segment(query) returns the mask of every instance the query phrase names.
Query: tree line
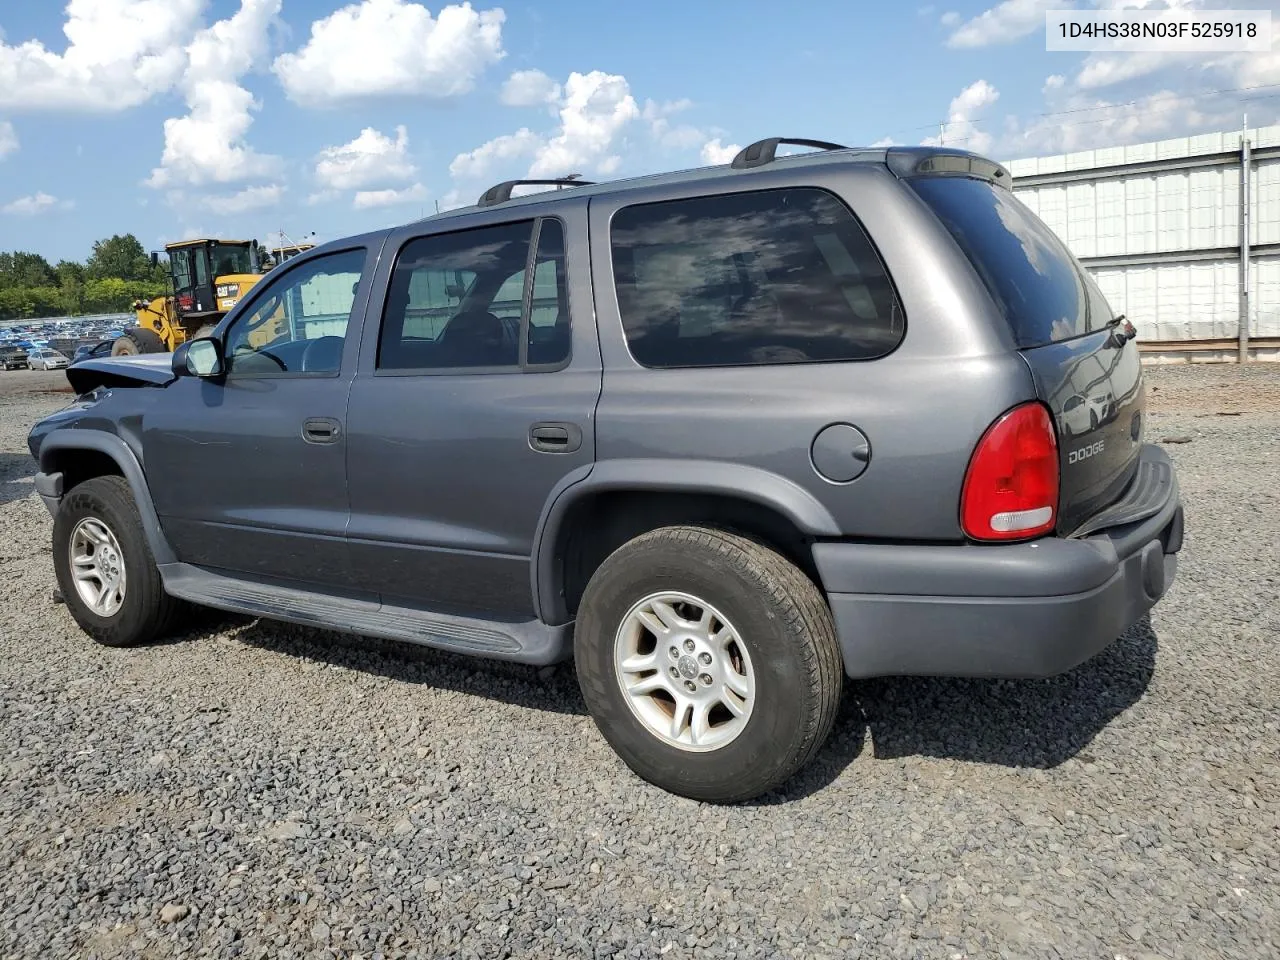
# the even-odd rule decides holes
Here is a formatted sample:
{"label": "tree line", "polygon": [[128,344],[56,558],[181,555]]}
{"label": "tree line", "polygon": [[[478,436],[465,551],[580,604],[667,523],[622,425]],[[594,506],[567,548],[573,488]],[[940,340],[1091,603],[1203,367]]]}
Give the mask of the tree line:
{"label": "tree line", "polygon": [[53,265],[41,255],[24,251],[0,252],[0,320],[122,312],[128,312],[136,299],[150,299],[168,292],[168,268],[164,261],[154,267],[142,245],[133,234],[117,235],[94,242],[90,256],[83,262],[63,260]]}

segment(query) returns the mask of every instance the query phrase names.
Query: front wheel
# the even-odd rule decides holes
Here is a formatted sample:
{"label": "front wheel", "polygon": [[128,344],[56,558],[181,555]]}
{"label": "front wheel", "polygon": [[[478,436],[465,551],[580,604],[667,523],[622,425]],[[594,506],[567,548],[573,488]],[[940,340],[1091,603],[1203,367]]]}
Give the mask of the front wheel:
{"label": "front wheel", "polygon": [[79,626],[96,641],[107,646],[120,647],[139,645],[160,636],[173,625],[181,603],[165,594],[128,482],[117,476],[103,476],[78,484],[64,497],[54,521],[53,549],[56,578],[66,605]]}
{"label": "front wheel", "polygon": [[134,327],[126,330],[112,345],[111,356],[126,356],[150,353],[163,353],[169,351],[161,337],[154,331],[138,327]]}
{"label": "front wheel", "polygon": [[832,619],[821,591],[795,566],[773,550],[744,537],[712,528],[681,526],[653,530],[620,547],[597,569],[585,591],[575,626],[575,658],[584,700],[603,736],[636,774],[667,791],[708,802],[736,802],[751,799],[782,784],[813,758],[831,731],[841,692],[843,671]]}

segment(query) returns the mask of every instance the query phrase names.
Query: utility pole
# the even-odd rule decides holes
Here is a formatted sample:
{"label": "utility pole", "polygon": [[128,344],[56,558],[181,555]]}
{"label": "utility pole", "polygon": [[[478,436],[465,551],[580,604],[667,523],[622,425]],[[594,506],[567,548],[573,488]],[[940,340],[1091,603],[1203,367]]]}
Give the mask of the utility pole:
{"label": "utility pole", "polygon": [[1240,276],[1238,334],[1238,362],[1242,364],[1248,361],[1249,327],[1249,291],[1251,250],[1250,245],[1250,209],[1251,151],[1248,137],[1247,114],[1244,114],[1241,141],[1240,222],[1241,235],[1240,246]]}
{"label": "utility pole", "polygon": [[945,122],[940,122],[939,125],[939,142],[940,147],[943,144],[945,135]]}

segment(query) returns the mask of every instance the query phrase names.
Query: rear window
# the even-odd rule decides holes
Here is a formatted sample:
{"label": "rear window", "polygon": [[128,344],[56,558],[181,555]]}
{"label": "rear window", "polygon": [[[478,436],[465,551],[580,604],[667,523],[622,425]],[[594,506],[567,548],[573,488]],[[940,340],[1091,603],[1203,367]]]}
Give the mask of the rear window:
{"label": "rear window", "polygon": [[819,189],[805,188],[731,194],[625,207],[614,214],[611,231],[612,257],[620,313],[631,353],[644,367],[665,368],[863,360],[881,357],[895,348],[903,336],[903,315],[887,272],[852,212],[832,195]]}
{"label": "rear window", "polygon": [[1009,325],[1019,347],[1032,347],[1074,337],[1105,326],[1112,316],[1095,284],[1086,287],[1084,272],[1058,237],[1028,208],[1008,190],[975,178],[941,176],[919,178],[908,182],[944,224],[982,278]]}

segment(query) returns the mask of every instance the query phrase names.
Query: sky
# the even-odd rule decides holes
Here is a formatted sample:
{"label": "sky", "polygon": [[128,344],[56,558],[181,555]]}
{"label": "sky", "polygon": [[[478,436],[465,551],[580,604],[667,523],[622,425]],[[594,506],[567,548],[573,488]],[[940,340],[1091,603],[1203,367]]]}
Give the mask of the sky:
{"label": "sky", "polygon": [[1248,0],[1021,0],[886,4],[825,0],[781,4],[756,0],[647,0],[643,5],[554,0],[500,6],[474,2],[441,6],[386,0],[0,0],[0,250],[26,249],[56,260],[86,258],[95,239],[131,231],[150,249],[193,236],[330,240],[473,202],[501,179],[578,173],[587,179],[609,179],[728,161],[741,145],[770,136],[806,137],[854,145],[944,142],[1006,160],[1238,128],[1246,110],[1252,127],[1280,117],[1280,53],[1047,53],[1043,12],[1049,9],[1179,6],[1272,9],[1280,33],[1280,5]]}

